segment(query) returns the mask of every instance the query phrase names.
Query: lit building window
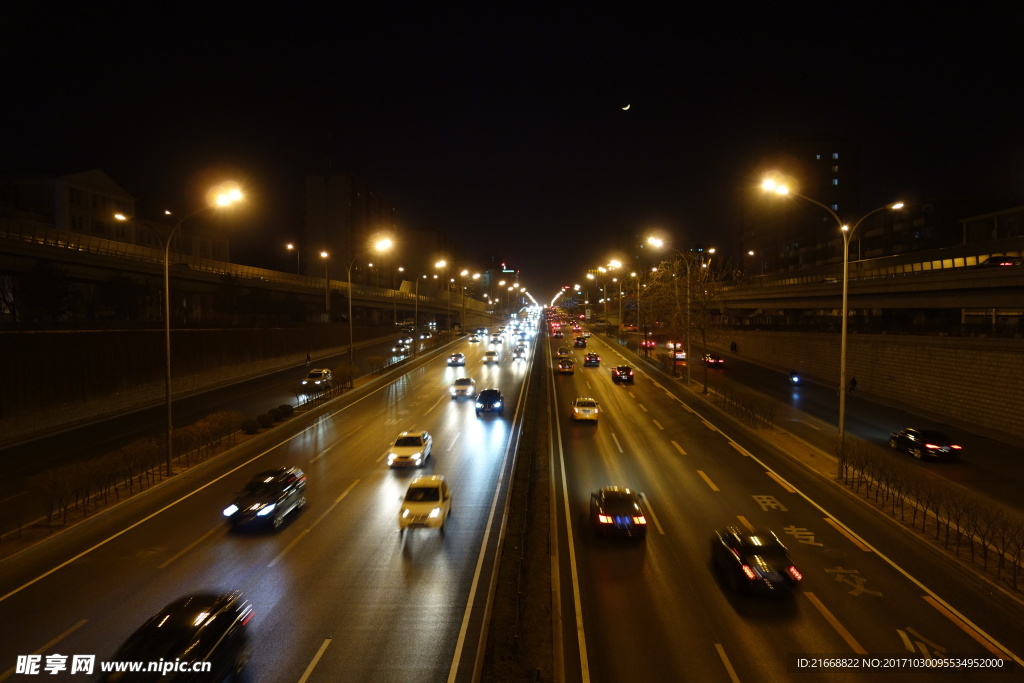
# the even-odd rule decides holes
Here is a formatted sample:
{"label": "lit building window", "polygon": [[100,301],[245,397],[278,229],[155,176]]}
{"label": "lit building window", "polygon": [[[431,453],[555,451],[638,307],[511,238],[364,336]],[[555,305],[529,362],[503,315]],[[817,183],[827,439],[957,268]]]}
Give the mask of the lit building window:
{"label": "lit building window", "polygon": [[832,180],[832,184],[833,186],[837,186],[839,181],[838,180],[837,178],[833,178]]}
{"label": "lit building window", "polygon": [[839,156],[839,154],[837,153],[833,153],[832,155],[832,159],[834,160],[838,160]]}

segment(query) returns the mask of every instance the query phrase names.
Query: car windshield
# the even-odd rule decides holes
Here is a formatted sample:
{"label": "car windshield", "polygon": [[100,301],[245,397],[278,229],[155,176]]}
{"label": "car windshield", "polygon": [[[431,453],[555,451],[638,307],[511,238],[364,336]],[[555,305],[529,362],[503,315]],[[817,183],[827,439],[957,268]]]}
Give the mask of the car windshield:
{"label": "car windshield", "polygon": [[784,548],[773,539],[766,539],[754,537],[750,537],[743,540],[741,547],[742,552],[746,555],[757,555],[768,558],[784,558],[787,554]]}
{"label": "car windshield", "polygon": [[455,386],[468,386],[472,384],[474,380],[467,378],[460,378],[455,381]]}
{"label": "car windshield", "polygon": [[273,480],[268,481],[260,480],[249,482],[243,489],[241,493],[247,496],[271,496],[275,495],[281,490],[282,486],[280,482]]}
{"label": "car windshield", "polygon": [[604,496],[603,505],[604,511],[609,514],[629,515],[639,512],[633,494],[620,491],[616,492],[606,492]]}
{"label": "car windshield", "polygon": [[496,400],[499,396],[498,392],[494,390],[484,390],[480,396],[481,400]]}
{"label": "car windshield", "polygon": [[421,437],[417,436],[404,436],[397,439],[395,443],[395,447],[419,447],[422,443]]}
{"label": "car windshield", "polygon": [[410,502],[435,502],[440,500],[440,493],[438,488],[434,487],[415,487],[408,490],[405,501]]}
{"label": "car windshield", "polygon": [[314,372],[312,372],[308,375],[308,379],[312,379],[315,380],[320,379],[323,377],[323,373],[318,371]]}
{"label": "car windshield", "polygon": [[586,400],[578,400],[576,403],[577,407],[586,408],[590,408],[595,407],[596,403],[594,401]]}

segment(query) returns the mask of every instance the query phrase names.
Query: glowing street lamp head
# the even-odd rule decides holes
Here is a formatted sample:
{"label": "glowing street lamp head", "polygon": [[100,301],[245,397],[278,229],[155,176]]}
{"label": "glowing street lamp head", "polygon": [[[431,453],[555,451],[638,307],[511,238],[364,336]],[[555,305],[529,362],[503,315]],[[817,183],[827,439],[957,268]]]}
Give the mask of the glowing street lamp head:
{"label": "glowing street lamp head", "polygon": [[235,183],[227,182],[210,189],[208,193],[208,199],[210,204],[220,206],[227,206],[242,200],[244,196],[239,187]]}
{"label": "glowing street lamp head", "polygon": [[612,259],[608,264],[610,268],[615,269],[619,268],[623,265],[620,261]]}
{"label": "glowing street lamp head", "polygon": [[903,208],[905,203],[901,202],[897,202],[890,206],[890,209],[895,210],[899,210]]}
{"label": "glowing street lamp head", "polygon": [[657,248],[661,248],[664,244],[664,240],[660,238],[651,236],[647,239],[647,243]]}
{"label": "glowing street lamp head", "polygon": [[444,260],[439,260],[434,264],[436,269],[437,268],[443,268],[447,266],[447,262]]}
{"label": "glowing street lamp head", "polygon": [[325,250],[320,252],[320,257],[324,259],[326,259],[329,257],[329,253]]}
{"label": "glowing street lamp head", "polygon": [[769,177],[764,179],[761,185],[762,189],[769,192],[773,192],[777,194],[784,195],[788,194],[790,190],[785,184],[780,183],[773,178]]}

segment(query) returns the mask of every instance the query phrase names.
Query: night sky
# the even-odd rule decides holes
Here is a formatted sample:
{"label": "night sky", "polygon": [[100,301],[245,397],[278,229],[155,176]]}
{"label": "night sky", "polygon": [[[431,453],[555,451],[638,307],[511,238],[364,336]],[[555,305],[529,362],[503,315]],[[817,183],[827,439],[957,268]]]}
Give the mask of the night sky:
{"label": "night sky", "polygon": [[839,136],[860,147],[864,211],[899,198],[989,197],[1011,206],[1024,202],[1024,76],[1024,4],[1002,2],[914,5],[914,10],[864,3],[821,3],[814,11],[774,4],[751,12],[744,3],[720,3],[720,10],[665,10],[660,3],[621,3],[609,10],[590,5],[493,8],[458,11],[433,3],[322,4],[319,9],[231,4],[230,10],[192,9],[183,4],[83,5],[75,9],[33,2],[5,8],[0,87],[4,140],[0,173],[64,173],[101,168],[137,198],[140,215],[168,206],[183,211],[197,206],[204,185],[226,173],[244,184],[250,203],[232,230],[234,261],[288,271],[294,261],[277,245],[301,236],[304,175],[326,169],[352,172],[396,206],[401,227],[441,229],[466,245],[468,253],[496,253],[523,272],[522,280],[543,300],[652,226],[667,230],[678,244],[715,242],[734,229],[738,204],[759,179],[764,149],[782,136]]}

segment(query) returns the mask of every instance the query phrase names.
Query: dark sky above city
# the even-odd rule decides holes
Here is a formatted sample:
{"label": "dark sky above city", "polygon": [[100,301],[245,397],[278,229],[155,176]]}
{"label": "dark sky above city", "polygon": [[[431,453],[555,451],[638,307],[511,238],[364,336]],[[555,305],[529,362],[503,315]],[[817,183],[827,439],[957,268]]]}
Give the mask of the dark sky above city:
{"label": "dark sky above city", "polygon": [[203,185],[228,173],[244,184],[250,201],[231,234],[234,261],[287,270],[292,262],[278,245],[301,236],[304,176],[326,168],[353,173],[396,206],[400,226],[438,228],[461,242],[471,254],[496,253],[523,272],[522,280],[544,301],[652,226],[666,230],[677,245],[734,240],[735,214],[764,169],[762,151],[783,136],[838,136],[860,147],[864,211],[898,198],[989,197],[1019,203],[1024,182],[1024,135],[1021,88],[1024,4],[1002,2],[917,5],[829,3],[800,7],[721,4],[718,10],[631,3],[606,8],[562,6],[454,9],[434,4],[321,5],[190,9],[181,4],[60,7],[29,2],[6,10],[0,89],[5,142],[0,173],[67,173],[99,167],[136,197],[140,207],[196,207]]}

